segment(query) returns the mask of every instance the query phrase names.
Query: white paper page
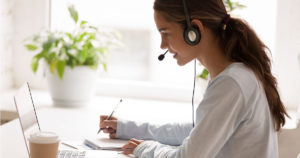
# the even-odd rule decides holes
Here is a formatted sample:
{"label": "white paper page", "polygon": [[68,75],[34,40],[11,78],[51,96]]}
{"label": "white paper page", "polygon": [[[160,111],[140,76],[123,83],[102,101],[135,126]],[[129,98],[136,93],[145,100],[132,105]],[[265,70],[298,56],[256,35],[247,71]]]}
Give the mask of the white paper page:
{"label": "white paper page", "polygon": [[122,146],[124,146],[128,141],[129,140],[112,139],[107,138],[103,137],[99,137],[95,136],[96,137],[89,137],[85,138],[84,143],[86,145],[90,147],[95,150],[120,150]]}

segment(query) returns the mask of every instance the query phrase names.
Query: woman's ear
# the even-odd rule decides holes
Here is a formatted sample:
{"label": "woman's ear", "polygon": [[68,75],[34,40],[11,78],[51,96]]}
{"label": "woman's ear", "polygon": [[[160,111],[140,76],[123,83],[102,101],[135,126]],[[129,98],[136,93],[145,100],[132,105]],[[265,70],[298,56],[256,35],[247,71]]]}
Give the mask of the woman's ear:
{"label": "woman's ear", "polygon": [[194,19],[191,21],[191,25],[199,29],[200,33],[202,34],[204,30],[204,27],[202,22],[198,19]]}

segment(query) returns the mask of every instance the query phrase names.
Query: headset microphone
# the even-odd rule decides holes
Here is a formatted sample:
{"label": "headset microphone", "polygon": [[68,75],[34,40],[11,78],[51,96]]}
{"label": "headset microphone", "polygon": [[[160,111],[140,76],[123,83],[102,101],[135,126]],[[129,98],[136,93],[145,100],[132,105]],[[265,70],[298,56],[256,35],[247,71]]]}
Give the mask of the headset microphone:
{"label": "headset microphone", "polygon": [[161,61],[164,59],[165,55],[168,51],[168,50],[163,54],[159,55],[158,60]]}

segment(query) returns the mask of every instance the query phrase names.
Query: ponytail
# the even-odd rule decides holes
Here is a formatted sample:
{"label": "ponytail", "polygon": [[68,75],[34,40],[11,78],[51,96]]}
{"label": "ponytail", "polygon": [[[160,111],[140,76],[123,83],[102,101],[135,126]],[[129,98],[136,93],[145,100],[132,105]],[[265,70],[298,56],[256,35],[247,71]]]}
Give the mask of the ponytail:
{"label": "ponytail", "polygon": [[225,30],[221,29],[220,34],[220,43],[221,47],[225,50],[225,55],[230,61],[235,62],[242,62],[252,70],[258,78],[263,86],[268,102],[271,113],[273,117],[276,131],[279,131],[281,127],[285,124],[285,115],[289,117],[281,100],[277,88],[277,83],[276,78],[272,75],[271,70],[271,62],[268,56],[269,50],[264,44],[258,37],[254,31],[248,24],[240,19],[235,18],[231,18],[228,22]]}

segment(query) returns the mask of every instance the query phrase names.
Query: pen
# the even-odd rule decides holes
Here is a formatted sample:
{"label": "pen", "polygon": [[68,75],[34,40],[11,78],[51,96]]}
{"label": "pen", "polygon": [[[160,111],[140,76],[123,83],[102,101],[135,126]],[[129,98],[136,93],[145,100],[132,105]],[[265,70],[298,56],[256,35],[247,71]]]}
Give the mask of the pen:
{"label": "pen", "polygon": [[74,149],[78,149],[78,148],[74,146],[64,142],[61,142],[61,144],[62,144],[69,147]]}
{"label": "pen", "polygon": [[[117,108],[118,106],[122,101],[122,99],[120,99],[120,100],[116,106],[111,113],[107,118],[106,120],[110,120],[113,114]],[[99,132],[105,128],[99,128],[98,132],[97,133],[97,134],[101,133]]]}

